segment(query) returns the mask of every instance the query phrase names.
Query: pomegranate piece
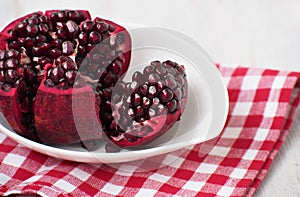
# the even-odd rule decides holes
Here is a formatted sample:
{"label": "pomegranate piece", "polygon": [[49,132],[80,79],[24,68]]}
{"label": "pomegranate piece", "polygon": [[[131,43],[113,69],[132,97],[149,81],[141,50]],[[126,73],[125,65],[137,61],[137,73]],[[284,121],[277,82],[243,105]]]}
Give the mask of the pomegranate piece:
{"label": "pomegranate piece", "polygon": [[158,61],[153,61],[150,65],[144,68],[143,72],[136,71],[132,77],[132,83],[121,82],[116,85],[114,89],[99,89],[102,100],[101,106],[102,112],[100,115],[102,122],[104,132],[113,143],[121,147],[133,147],[148,143],[152,141],[163,134],[173,126],[180,118],[184,110],[187,96],[187,83],[186,74],[183,66],[171,61],[166,61],[162,63]]}
{"label": "pomegranate piece", "polygon": [[39,86],[36,97],[34,111],[34,117],[36,130],[38,138],[44,143],[51,144],[67,144],[85,141],[100,139],[102,138],[101,125],[98,115],[99,109],[96,97],[91,87],[87,85],[79,75],[75,62],[70,58],[63,56],[55,60],[55,65],[47,66],[47,73],[44,79]]}
{"label": "pomegranate piece", "polygon": [[[95,86],[99,83],[110,89],[118,79],[127,71],[130,59],[131,39],[125,28],[108,20],[98,18],[92,19],[88,11],[80,10],[49,10],[44,13],[40,12],[35,12],[15,20],[3,29],[0,35],[0,47],[5,55],[1,58],[2,66],[0,70],[0,93],[1,111],[16,132],[30,138],[49,144],[69,144],[97,139],[101,138],[100,101],[98,94],[95,90]],[[87,24],[95,24],[88,32]],[[121,43],[119,37],[123,38]],[[97,50],[101,48],[106,51]],[[84,61],[89,63],[84,65]],[[85,109],[95,109],[90,111]],[[109,78],[114,80],[107,81]]]}
{"label": "pomegranate piece", "polygon": [[[34,132],[32,123],[30,120],[32,117],[32,113],[29,108],[30,103],[29,101],[30,93],[27,89],[26,81],[23,77],[24,72],[27,72],[21,67],[20,56],[19,52],[13,49],[8,50],[0,50],[0,87],[1,85],[0,94],[0,102],[1,104],[0,109],[6,119],[12,128],[18,133],[22,135],[32,139],[36,139]],[[24,69],[28,71],[28,68]]]}

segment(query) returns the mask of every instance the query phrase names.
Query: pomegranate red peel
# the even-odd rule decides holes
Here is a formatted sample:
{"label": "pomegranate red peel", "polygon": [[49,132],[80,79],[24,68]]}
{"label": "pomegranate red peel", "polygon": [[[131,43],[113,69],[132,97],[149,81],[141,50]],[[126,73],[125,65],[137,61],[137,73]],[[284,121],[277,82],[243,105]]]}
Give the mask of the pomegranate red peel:
{"label": "pomegranate red peel", "polygon": [[23,135],[25,134],[22,132],[26,131],[26,129],[21,122],[22,117],[18,117],[22,115],[20,108],[20,106],[17,101],[17,88],[12,88],[9,92],[3,91],[4,90],[0,89],[0,109],[6,119],[14,131],[15,130],[18,134]]}
{"label": "pomegranate red peel", "polygon": [[[91,87],[85,86],[81,88],[77,88],[61,90],[58,95],[56,88],[49,88],[45,86],[43,81],[37,93],[34,110],[35,124],[38,138],[44,143],[49,144],[69,144],[89,140],[101,139],[102,134],[98,126],[100,123],[99,119],[91,119],[96,115],[93,113],[99,111],[94,93]],[[85,132],[81,134],[77,132],[83,131]],[[80,118],[73,116],[75,115],[80,116]]]}
{"label": "pomegranate red peel", "polygon": [[6,47],[7,43],[6,44],[7,39],[11,36],[8,34],[4,33],[0,33],[0,50],[5,50],[7,46]]}

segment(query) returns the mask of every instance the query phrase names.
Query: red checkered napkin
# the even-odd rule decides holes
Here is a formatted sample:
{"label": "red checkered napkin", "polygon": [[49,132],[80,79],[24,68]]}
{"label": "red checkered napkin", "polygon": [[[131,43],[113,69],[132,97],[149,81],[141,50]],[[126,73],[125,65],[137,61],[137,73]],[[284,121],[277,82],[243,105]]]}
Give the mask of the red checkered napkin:
{"label": "red checkered napkin", "polygon": [[170,153],[166,157],[176,159],[165,167],[150,171],[140,172],[134,169],[126,172],[104,164],[85,164],[66,161],[57,159],[40,154],[14,142],[4,134],[0,134],[0,195],[8,195],[14,193],[35,193],[45,196],[182,196],[251,196],[262,181],[291,126],[299,101],[299,90],[297,83],[300,73],[253,68],[238,67],[234,68],[219,66],[220,71],[228,88],[230,101],[229,116],[225,127],[219,138],[186,149],[185,154]]}

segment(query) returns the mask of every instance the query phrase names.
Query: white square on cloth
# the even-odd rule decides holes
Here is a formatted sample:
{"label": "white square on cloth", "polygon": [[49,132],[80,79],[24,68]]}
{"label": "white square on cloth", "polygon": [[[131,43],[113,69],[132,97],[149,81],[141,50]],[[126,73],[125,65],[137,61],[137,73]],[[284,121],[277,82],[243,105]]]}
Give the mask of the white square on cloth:
{"label": "white square on cloth", "polygon": [[267,102],[265,107],[264,114],[265,117],[272,117],[276,116],[276,114],[278,107],[278,102]]}
{"label": "white square on cloth", "polygon": [[269,132],[269,131],[268,129],[258,128],[255,135],[254,140],[257,141],[264,141],[266,138]]}
{"label": "white square on cloth", "polygon": [[69,183],[66,181],[62,179],[59,180],[52,185],[54,185],[60,188],[63,188],[65,191],[70,192],[74,191],[76,188],[75,186],[70,183]]}
{"label": "white square on cloth", "polygon": [[205,182],[199,182],[191,181],[187,181],[185,185],[183,185],[182,189],[190,190],[198,192],[196,191],[199,191],[205,184]]}
{"label": "white square on cloth", "polygon": [[251,106],[252,108],[253,104],[252,102],[238,102],[240,103],[236,103],[232,112],[232,115],[237,115],[238,117],[238,115],[242,116],[246,116],[250,114]]}
{"label": "white square on cloth", "polygon": [[245,76],[243,80],[242,87],[241,85],[241,90],[256,90],[258,87],[259,81],[260,83],[261,76]]}
{"label": "white square on cloth", "polygon": [[226,197],[232,195],[232,191],[233,192],[235,188],[234,187],[222,186],[220,190],[219,190],[217,194],[218,196],[222,196]]}
{"label": "white square on cloth", "polygon": [[135,197],[139,197],[154,196],[157,192],[157,190],[150,189],[146,189],[143,188],[139,189],[139,190],[137,194],[135,194]]}
{"label": "white square on cloth", "polygon": [[247,150],[247,151],[243,156],[242,158],[246,160],[255,160],[253,159],[257,156],[258,150],[252,150],[251,149]]}
{"label": "white square on cloth", "polygon": [[26,157],[14,154],[8,154],[5,158],[2,163],[6,164],[11,166],[11,165],[19,168],[19,166],[20,168],[22,164],[26,158]]}
{"label": "white square on cloth", "polygon": [[230,175],[230,177],[240,179],[242,179],[247,172],[247,169],[235,168],[234,169]]}
{"label": "white square on cloth", "polygon": [[106,183],[102,189],[100,190],[103,192],[109,193],[110,194],[115,195],[119,194],[119,192],[124,188],[121,186],[115,185],[110,183]]}
{"label": "white square on cloth", "polygon": [[218,165],[210,164],[202,163],[196,170],[196,172],[205,173],[214,173],[214,172],[218,167]]}

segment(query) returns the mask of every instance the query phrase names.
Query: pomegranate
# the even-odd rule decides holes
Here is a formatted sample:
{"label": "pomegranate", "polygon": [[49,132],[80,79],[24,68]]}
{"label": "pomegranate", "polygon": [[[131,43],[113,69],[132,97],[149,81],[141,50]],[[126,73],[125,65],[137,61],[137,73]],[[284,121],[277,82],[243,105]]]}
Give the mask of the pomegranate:
{"label": "pomegranate", "polygon": [[102,100],[100,107],[103,111],[100,115],[104,131],[108,138],[116,145],[122,147],[133,147],[148,143],[152,141],[163,134],[173,126],[175,122],[179,120],[185,107],[187,95],[187,82],[185,70],[183,66],[169,60],[164,62],[154,61],[149,65],[144,68],[143,72],[136,71],[132,77],[132,81],[127,83],[123,81],[118,82],[114,88],[98,88],[99,94]]}
{"label": "pomegranate", "polygon": [[30,139],[47,144],[67,144],[80,143],[88,149],[97,141],[105,139],[109,141],[108,145],[113,145],[113,151],[117,151],[121,147],[133,147],[148,143],[159,137],[172,127],[180,119],[185,107],[188,87],[184,66],[172,61],[153,61],[141,71],[137,71],[133,74],[131,82],[126,82],[124,76],[128,69],[131,56],[131,38],[125,28],[111,21],[97,17],[92,20],[89,12],[82,10],[52,10],[44,12],[35,12],[15,20],[2,30],[0,37],[0,109],[13,129],[19,134]]}
{"label": "pomegranate", "polygon": [[[1,111],[14,130],[21,135],[34,140],[38,140],[47,144],[68,144],[101,138],[101,129],[97,128],[102,125],[98,114],[102,114],[100,107],[101,99],[94,87],[101,83],[106,88],[111,88],[122,75],[127,71],[130,59],[131,39],[125,28],[111,21],[99,18],[92,20],[88,11],[78,10],[51,10],[44,12],[35,12],[15,20],[2,30],[0,41],[1,56],[0,61],[0,95]],[[86,112],[86,109],[95,109],[97,119],[90,119],[89,116],[96,116],[91,112]],[[79,136],[77,129],[86,131]],[[80,121],[75,126],[74,119]],[[74,114],[80,114],[80,117],[74,117]],[[83,111],[87,113],[78,113]],[[78,128],[79,124],[82,128]]]}

